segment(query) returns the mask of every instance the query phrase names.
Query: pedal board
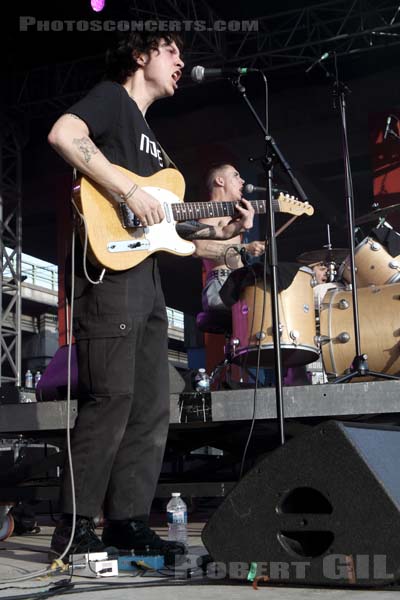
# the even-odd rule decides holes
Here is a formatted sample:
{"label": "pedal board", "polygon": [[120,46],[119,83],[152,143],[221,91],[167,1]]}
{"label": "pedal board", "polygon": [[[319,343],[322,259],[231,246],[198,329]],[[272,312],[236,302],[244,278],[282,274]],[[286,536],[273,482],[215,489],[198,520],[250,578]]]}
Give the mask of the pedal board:
{"label": "pedal board", "polygon": [[124,571],[134,571],[146,569],[159,570],[165,567],[164,561],[164,557],[159,555],[153,555],[148,554],[144,555],[134,555],[118,556],[118,566],[119,570]]}

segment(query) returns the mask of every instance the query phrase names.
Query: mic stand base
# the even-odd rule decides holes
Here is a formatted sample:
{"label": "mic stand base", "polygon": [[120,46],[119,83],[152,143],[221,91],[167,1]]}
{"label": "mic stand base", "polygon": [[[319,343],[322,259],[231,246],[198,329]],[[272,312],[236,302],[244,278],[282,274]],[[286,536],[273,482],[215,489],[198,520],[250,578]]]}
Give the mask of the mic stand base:
{"label": "mic stand base", "polygon": [[363,354],[354,358],[352,365],[350,369],[350,372],[333,380],[332,383],[342,383],[350,380],[355,377],[359,377],[372,376],[383,379],[392,380],[399,380],[400,377],[379,372],[371,371],[368,369],[367,355]]}

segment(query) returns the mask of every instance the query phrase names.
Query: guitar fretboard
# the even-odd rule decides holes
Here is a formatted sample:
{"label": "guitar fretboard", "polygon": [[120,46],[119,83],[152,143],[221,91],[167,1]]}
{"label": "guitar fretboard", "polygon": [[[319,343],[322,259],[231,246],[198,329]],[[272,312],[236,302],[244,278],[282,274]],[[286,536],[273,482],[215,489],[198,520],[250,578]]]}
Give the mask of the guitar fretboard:
{"label": "guitar fretboard", "polygon": [[[232,201],[218,202],[211,201],[213,202],[203,202],[175,203],[171,205],[174,218],[176,221],[195,220],[203,218],[233,216],[236,212],[235,205],[236,203]],[[250,201],[255,213],[266,213],[266,201],[264,200]],[[273,198],[273,205],[274,211],[279,211],[279,203],[277,199]]]}

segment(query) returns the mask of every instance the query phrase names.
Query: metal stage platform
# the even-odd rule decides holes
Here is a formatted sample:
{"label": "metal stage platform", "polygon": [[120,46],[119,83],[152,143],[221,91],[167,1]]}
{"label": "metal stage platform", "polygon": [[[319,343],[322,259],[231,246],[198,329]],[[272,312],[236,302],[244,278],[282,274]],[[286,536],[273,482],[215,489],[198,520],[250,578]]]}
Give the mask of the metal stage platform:
{"label": "metal stage platform", "polygon": [[[254,412],[254,388],[205,393],[192,393],[172,394],[170,428],[162,473],[155,497],[166,498],[177,488],[187,497],[205,496],[224,497],[238,479],[239,468]],[[26,458],[0,478],[0,501],[18,500],[58,500],[58,477],[47,485],[42,478],[44,474],[62,464],[67,416],[67,405],[65,401],[0,404],[0,433],[3,444],[15,438],[21,446],[26,442]],[[395,425],[400,424],[400,381],[375,381],[341,384],[322,384],[284,388],[285,435],[287,441],[323,421],[331,419]],[[280,445],[276,417],[275,388],[259,388],[255,405],[255,418],[257,422],[248,456],[247,466],[251,466],[261,456]],[[56,446],[60,451],[57,455],[43,456],[43,461],[29,460],[30,443],[38,440]],[[74,426],[78,410],[77,401],[72,400],[70,414],[70,427]]]}
{"label": "metal stage platform", "polygon": [[[349,420],[363,416],[369,419],[374,415],[382,417],[400,416],[400,381],[373,381],[366,382],[339,384],[322,384],[303,386],[285,387],[283,393],[285,419],[344,419]],[[183,429],[191,423],[211,423],[244,421],[253,419],[254,407],[254,389],[240,389],[236,390],[214,391],[206,394],[196,393],[171,394],[171,415],[170,422],[172,427],[178,426]],[[7,404],[0,404],[0,434],[22,434],[38,432],[55,432],[65,430],[67,419],[67,402],[58,400],[51,402],[38,402]],[[255,407],[255,419],[260,420],[276,420],[275,388],[258,388]],[[73,427],[78,411],[76,399],[71,401],[70,426]]]}
{"label": "metal stage platform", "polygon": [[[325,419],[344,418],[348,420],[362,416],[370,417],[374,415],[400,415],[400,381],[374,381],[342,384],[322,384],[302,386],[285,387],[283,391],[284,413],[286,419]],[[211,392],[209,395],[193,394],[183,394],[177,399],[171,398],[171,424],[199,421],[218,422],[252,420],[254,411],[254,388]],[[255,419],[260,420],[276,420],[275,388],[258,388],[255,407]]]}

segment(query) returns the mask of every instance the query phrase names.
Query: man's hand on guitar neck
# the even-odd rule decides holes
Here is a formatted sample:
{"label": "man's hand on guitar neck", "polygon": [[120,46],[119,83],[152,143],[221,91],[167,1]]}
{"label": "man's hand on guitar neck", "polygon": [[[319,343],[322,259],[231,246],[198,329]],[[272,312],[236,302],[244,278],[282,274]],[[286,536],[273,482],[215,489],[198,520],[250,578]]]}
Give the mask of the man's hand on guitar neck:
{"label": "man's hand on guitar neck", "polygon": [[250,229],[253,227],[254,209],[249,201],[242,198],[241,203],[234,206],[239,216],[232,220],[228,223],[222,226],[217,225],[216,228],[217,232],[216,239],[231,239],[242,232]]}

